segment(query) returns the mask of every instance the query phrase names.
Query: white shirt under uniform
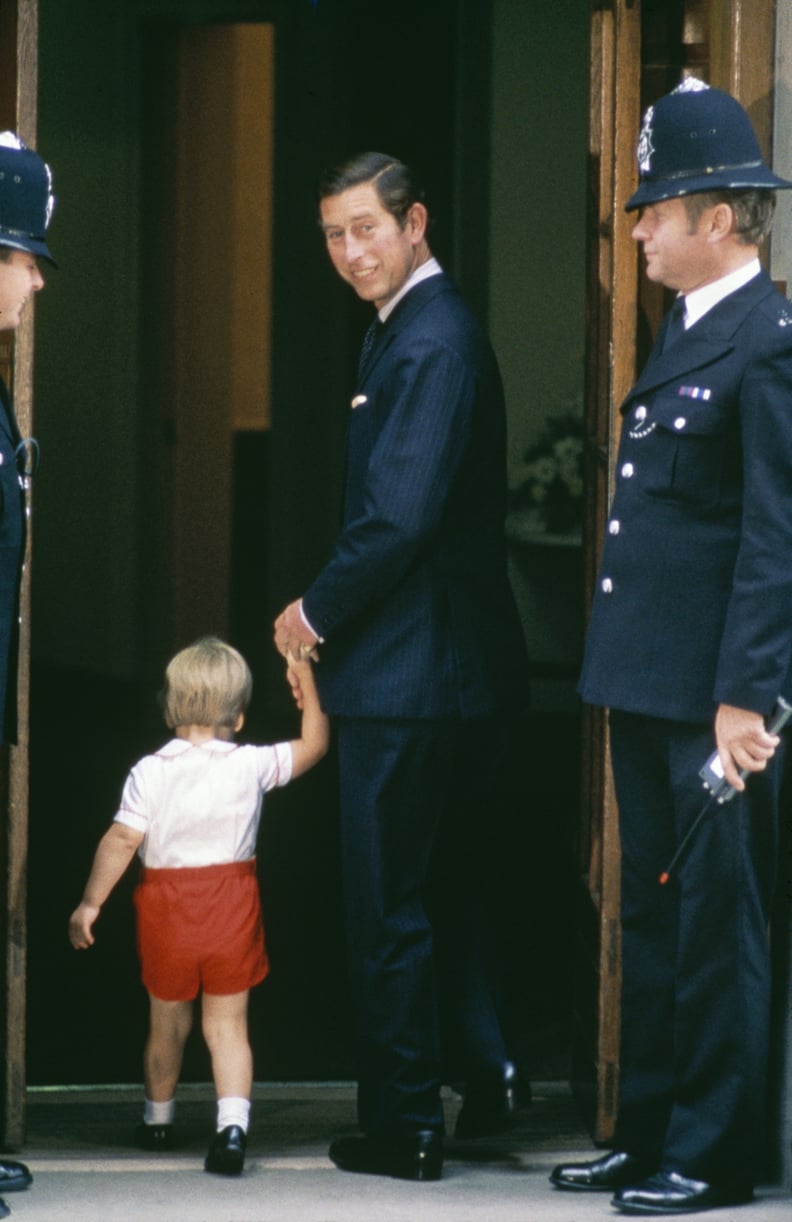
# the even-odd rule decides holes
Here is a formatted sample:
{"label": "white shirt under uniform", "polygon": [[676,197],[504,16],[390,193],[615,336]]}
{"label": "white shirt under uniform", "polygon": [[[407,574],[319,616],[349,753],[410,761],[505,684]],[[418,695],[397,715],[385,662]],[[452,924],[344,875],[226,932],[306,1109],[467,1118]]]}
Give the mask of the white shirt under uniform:
{"label": "white shirt under uniform", "polygon": [[151,869],[198,867],[244,861],[254,858],[264,792],[289,783],[292,773],[292,750],[289,742],[268,746],[243,745],[215,739],[197,746],[179,738],[167,742],[159,751],[138,761],[125,781],[120,808],[113,819],[144,834],[138,853],[144,865]]}

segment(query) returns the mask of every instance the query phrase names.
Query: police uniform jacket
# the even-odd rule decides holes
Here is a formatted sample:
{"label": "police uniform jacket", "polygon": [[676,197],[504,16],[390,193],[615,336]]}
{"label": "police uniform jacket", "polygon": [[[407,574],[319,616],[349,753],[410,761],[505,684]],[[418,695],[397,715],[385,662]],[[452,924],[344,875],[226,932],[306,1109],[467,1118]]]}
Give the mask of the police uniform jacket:
{"label": "police uniform jacket", "polygon": [[347,717],[412,718],[478,717],[492,714],[525,689],[524,641],[508,581],[504,523],[506,490],[505,413],[501,381],[492,348],[451,279],[440,273],[416,284],[399,302],[386,321],[363,371],[350,407],[343,526],[329,561],[303,596],[303,610],[312,627],[325,641],[315,676],[325,711]]}
{"label": "police uniform jacket", "polygon": [[19,634],[19,604],[25,536],[25,517],[24,496],[17,471],[17,448],[21,439],[8,392],[0,379],[0,743],[13,743],[17,742],[17,681]]}
{"label": "police uniform jacket", "polygon": [[719,703],[768,714],[780,693],[789,698],[792,651],[792,309],[763,271],[710,310],[663,353],[663,330],[642,374],[622,406],[623,425],[616,469],[616,484],[586,642],[580,692],[588,703],[679,721],[710,722]]}

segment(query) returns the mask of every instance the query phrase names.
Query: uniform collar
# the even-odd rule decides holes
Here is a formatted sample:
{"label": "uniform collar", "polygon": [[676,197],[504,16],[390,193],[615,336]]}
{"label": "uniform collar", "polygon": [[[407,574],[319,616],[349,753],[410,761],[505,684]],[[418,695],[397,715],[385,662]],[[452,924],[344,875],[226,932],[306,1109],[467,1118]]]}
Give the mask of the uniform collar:
{"label": "uniform collar", "polygon": [[662,353],[654,350],[622,406],[622,412],[626,411],[634,398],[705,365],[723,354],[726,349],[733,346],[735,333],[744,321],[747,315],[762,299],[775,293],[772,280],[763,272],[725,296],[685,338]]}

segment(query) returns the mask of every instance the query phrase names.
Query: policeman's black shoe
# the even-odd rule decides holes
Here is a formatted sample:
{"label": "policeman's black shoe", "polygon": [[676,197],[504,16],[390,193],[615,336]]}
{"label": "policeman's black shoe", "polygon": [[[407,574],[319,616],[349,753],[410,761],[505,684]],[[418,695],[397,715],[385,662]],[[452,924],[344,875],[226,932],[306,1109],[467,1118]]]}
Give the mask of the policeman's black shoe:
{"label": "policeman's black shoe", "polygon": [[562,1164],[555,1167],[549,1178],[552,1184],[560,1189],[576,1191],[613,1191],[636,1183],[652,1173],[656,1168],[651,1166],[643,1159],[625,1152],[615,1151],[593,1161],[577,1164]]}
{"label": "policeman's black shoe", "polygon": [[1,1198],[0,1200],[0,1219],[6,1218],[10,1216],[11,1212],[10,1208],[7,1205]]}
{"label": "policeman's black shoe", "polygon": [[19,1191],[25,1189],[32,1183],[33,1177],[28,1167],[24,1164],[16,1161],[0,1159],[0,1191],[4,1192]]}
{"label": "policeman's black shoe", "polygon": [[507,1062],[499,1069],[470,1080],[465,1091],[463,1104],[457,1116],[454,1135],[459,1140],[490,1136],[506,1131],[517,1122],[519,1111],[531,1103],[531,1090],[529,1082],[521,1080],[513,1063]]}
{"label": "policeman's black shoe", "polygon": [[135,1144],[141,1149],[148,1152],[165,1152],[174,1148],[174,1139],[173,1124],[152,1124],[140,1123],[135,1130]]}
{"label": "policeman's black shoe", "polygon": [[401,1179],[424,1182],[440,1180],[442,1175],[443,1159],[442,1136],[434,1130],[419,1130],[397,1138],[386,1139],[366,1136],[354,1136],[335,1139],[329,1149],[329,1158],[340,1170],[388,1176]]}
{"label": "policeman's black shoe", "polygon": [[244,1166],[246,1146],[246,1135],[243,1129],[237,1125],[231,1125],[226,1127],[214,1136],[210,1144],[204,1165],[207,1172],[225,1175],[237,1175],[241,1173]]}
{"label": "policeman's black shoe", "polygon": [[753,1198],[753,1187],[746,1182],[712,1183],[691,1179],[676,1172],[660,1171],[638,1183],[623,1187],[613,1197],[611,1204],[623,1213],[635,1215],[677,1215],[748,1204]]}

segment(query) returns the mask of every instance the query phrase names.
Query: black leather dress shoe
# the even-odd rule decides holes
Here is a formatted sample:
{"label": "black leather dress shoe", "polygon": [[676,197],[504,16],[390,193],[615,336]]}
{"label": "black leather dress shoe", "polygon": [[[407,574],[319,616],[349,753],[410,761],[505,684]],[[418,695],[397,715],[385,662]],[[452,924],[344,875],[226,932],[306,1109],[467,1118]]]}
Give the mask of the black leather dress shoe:
{"label": "black leather dress shoe", "polygon": [[639,1183],[623,1187],[616,1193],[610,1204],[628,1214],[647,1214],[664,1215],[683,1214],[750,1203],[753,1197],[752,1185],[743,1183],[725,1183],[715,1184],[688,1178],[676,1172],[660,1171]]}
{"label": "black leather dress shoe", "polygon": [[550,1182],[560,1189],[576,1191],[611,1191],[635,1183],[651,1173],[654,1168],[650,1167],[645,1160],[625,1152],[614,1151],[598,1159],[588,1162],[576,1164],[564,1164],[556,1166],[550,1176]]}
{"label": "black leather dress shoe", "polygon": [[10,1160],[0,1159],[0,1192],[7,1192],[23,1190],[32,1183],[33,1177],[26,1164]]}
{"label": "black leather dress shoe", "polygon": [[531,1104],[530,1084],[521,1080],[513,1063],[507,1061],[500,1070],[472,1079],[465,1090],[464,1101],[457,1117],[454,1136],[461,1140],[494,1135],[507,1130],[516,1123],[520,1109]]}
{"label": "black leather dress shoe", "polygon": [[211,1143],[205,1161],[205,1171],[213,1173],[227,1175],[237,1175],[241,1173],[244,1167],[246,1144],[246,1134],[240,1126],[232,1125],[226,1127],[216,1134]]}
{"label": "black leather dress shoe", "polygon": [[413,1181],[436,1181],[442,1177],[443,1153],[441,1135],[433,1130],[419,1130],[399,1138],[387,1139],[364,1136],[342,1137],[333,1141],[329,1149],[329,1158],[340,1170],[382,1175]]}

